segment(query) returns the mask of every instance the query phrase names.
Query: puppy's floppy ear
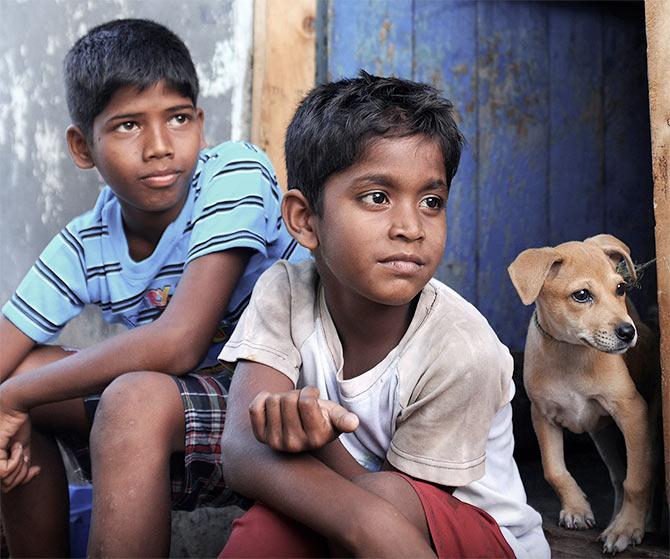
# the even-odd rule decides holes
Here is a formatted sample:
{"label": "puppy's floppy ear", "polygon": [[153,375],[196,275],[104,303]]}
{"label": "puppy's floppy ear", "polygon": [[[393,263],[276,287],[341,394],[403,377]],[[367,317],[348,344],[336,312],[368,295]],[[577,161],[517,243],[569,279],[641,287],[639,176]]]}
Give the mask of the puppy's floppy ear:
{"label": "puppy's floppy ear", "polygon": [[561,256],[554,248],[548,247],[543,248],[528,249],[519,254],[508,268],[508,271],[513,284],[519,295],[524,305],[529,305],[535,301],[541,290],[547,275],[553,264],[561,261]]}
{"label": "puppy's floppy ear", "polygon": [[623,257],[633,282],[637,279],[635,268],[630,255],[630,250],[628,246],[617,238],[608,234],[601,234],[585,239],[584,242],[595,245],[602,249],[605,254],[612,260],[615,270]]}

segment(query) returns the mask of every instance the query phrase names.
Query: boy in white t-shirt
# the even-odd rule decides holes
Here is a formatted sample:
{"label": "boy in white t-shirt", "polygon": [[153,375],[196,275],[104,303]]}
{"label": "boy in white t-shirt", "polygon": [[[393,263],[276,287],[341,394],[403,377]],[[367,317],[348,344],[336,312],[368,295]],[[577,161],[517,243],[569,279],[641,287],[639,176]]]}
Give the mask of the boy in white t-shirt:
{"label": "boy in white t-shirt", "polygon": [[236,523],[222,557],[314,557],[323,555],[477,557],[549,557],[539,515],[528,504],[512,453],[513,443],[510,401],[513,395],[512,358],[478,310],[432,277],[444,251],[446,236],[446,204],[450,185],[457,168],[463,140],[452,117],[452,105],[432,87],[400,79],[375,77],[362,72],[359,77],[318,86],[302,101],[288,129],[286,143],[289,189],[281,209],[290,234],[315,257],[297,266],[279,261],[258,280],[250,304],[219,358],[236,364],[222,448],[225,477],[235,490],[260,502]]}

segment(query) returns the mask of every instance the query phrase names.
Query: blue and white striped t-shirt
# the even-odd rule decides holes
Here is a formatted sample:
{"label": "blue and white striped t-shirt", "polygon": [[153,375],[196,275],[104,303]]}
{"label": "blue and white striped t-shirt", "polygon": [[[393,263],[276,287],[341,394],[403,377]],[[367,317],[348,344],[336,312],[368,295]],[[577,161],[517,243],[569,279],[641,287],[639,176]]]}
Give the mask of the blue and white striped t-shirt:
{"label": "blue and white striped t-shirt", "polygon": [[271,163],[260,149],[246,142],[228,142],[201,151],[185,204],[179,215],[165,230],[153,253],[139,263],[130,257],[123,227],[120,203],[108,185],[101,192],[93,209],[71,221],[47,246],[1,311],[19,329],[39,344],[52,340],[66,324],[88,304],[99,305],[107,322],[125,323],[130,328],[153,322],[162,313],[177,287],[185,267],[191,261],[203,255],[239,247],[251,248],[255,251],[233,293],[206,358],[199,366],[204,367],[214,365],[224,341],[231,333],[250,298],[254,284],[262,272],[279,259],[298,261],[308,256],[308,252],[297,244],[288,234],[281,218],[280,207],[281,195]]}

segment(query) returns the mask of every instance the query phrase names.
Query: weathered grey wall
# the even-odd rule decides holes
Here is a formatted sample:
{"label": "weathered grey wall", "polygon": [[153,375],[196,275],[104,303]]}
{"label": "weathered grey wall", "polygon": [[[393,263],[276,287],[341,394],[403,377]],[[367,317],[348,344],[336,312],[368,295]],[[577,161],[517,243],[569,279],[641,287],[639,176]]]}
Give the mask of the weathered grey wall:
{"label": "weathered grey wall", "polygon": [[[198,70],[201,86],[200,104],[206,111],[206,139],[212,144],[228,139],[247,138],[249,133],[253,4],[250,0],[38,0],[0,0],[0,301],[4,303],[45,245],[69,220],[92,206],[102,184],[96,171],[80,171],[70,162],[64,138],[65,130],[69,123],[61,74],[62,58],[75,40],[96,24],[120,17],[139,17],[153,19],[168,26],[187,43]],[[82,346],[109,332],[93,312],[89,312],[66,328],[60,340],[64,344]]]}

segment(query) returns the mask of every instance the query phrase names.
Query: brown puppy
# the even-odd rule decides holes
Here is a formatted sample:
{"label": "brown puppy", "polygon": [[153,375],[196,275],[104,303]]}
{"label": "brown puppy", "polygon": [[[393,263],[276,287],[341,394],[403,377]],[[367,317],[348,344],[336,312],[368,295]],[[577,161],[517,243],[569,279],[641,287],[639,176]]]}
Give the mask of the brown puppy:
{"label": "brown puppy", "polygon": [[[524,305],[537,304],[527,334],[524,364],[524,384],[531,402],[531,415],[541,452],[544,475],[561,499],[560,525],[572,529],[586,529],[595,526],[595,519],[585,495],[567,470],[564,459],[562,427],[576,433],[589,432],[608,468],[615,491],[615,504],[611,522],[600,535],[605,553],[616,553],[641,541],[645,531],[645,521],[650,505],[653,460],[652,432],[647,403],[654,390],[656,376],[653,356],[657,348],[654,335],[640,320],[633,306],[626,301],[626,285],[616,266],[623,258],[634,280],[634,268],[628,247],[612,235],[599,235],[580,242],[569,242],[553,247],[529,249],[521,253],[507,269]],[[618,451],[613,423],[620,428],[625,441],[625,452]]]}

